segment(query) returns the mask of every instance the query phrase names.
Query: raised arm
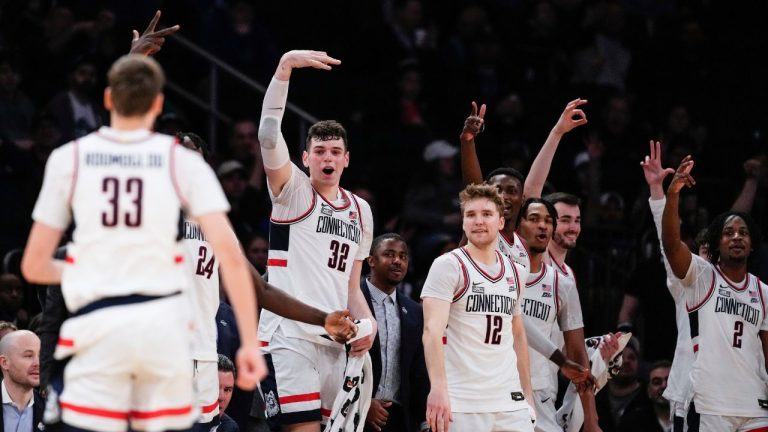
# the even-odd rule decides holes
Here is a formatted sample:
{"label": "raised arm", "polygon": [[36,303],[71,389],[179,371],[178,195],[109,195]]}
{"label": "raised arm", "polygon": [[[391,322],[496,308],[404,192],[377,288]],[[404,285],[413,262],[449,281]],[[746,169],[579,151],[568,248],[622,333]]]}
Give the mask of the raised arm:
{"label": "raised arm", "polygon": [[537,156],[534,160],[525,181],[524,190],[524,198],[540,197],[547,177],[551,168],[551,164],[560,141],[563,135],[575,128],[587,123],[587,119],[585,113],[579,107],[587,103],[587,99],[575,99],[568,103],[555,125],[552,129]]}
{"label": "raised arm", "polygon": [[258,300],[263,308],[283,317],[293,320],[324,327],[327,333],[338,342],[344,343],[356,335],[357,327],[349,317],[349,310],[331,312],[327,313],[306,304],[264,281],[255,268],[250,264],[250,272],[255,287]]}
{"label": "raised arm", "polygon": [[340,61],[329,56],[325,52],[302,50],[294,50],[284,54],[281,59],[264,97],[258,135],[261,147],[262,158],[269,185],[273,195],[277,196],[290,178],[292,171],[288,148],[281,132],[281,122],[287,104],[288,84],[293,69],[310,67],[325,70],[331,70],[331,65],[339,65]]}
{"label": "raised arm", "polygon": [[751,210],[754,203],[757,192],[759,180],[762,175],[763,169],[761,161],[758,159],[750,159],[744,162],[744,168],[746,176],[743,186],[738,196],[731,207],[731,210],[740,212],[749,213]]}
{"label": "raised arm", "polygon": [[662,218],[662,245],[671,269],[676,277],[680,279],[684,278],[691,263],[692,258],[691,253],[686,244],[682,242],[680,231],[679,206],[679,194],[681,189],[686,186],[691,187],[696,183],[690,173],[694,163],[690,156],[686,156],[676,171],[673,179],[667,191],[667,199]]}
{"label": "raised arm", "polygon": [[664,198],[663,181],[668,175],[676,173],[674,169],[668,168],[663,168],[661,164],[661,142],[651,140],[649,153],[644,160],[640,162],[646,182],[649,187],[651,200],[660,200]]}
{"label": "raised arm", "polygon": [[461,147],[461,159],[462,177],[464,185],[473,184],[479,184],[483,182],[483,177],[476,151],[475,144],[475,139],[484,129],[484,117],[486,110],[486,105],[482,104],[478,112],[478,105],[473,100],[471,114],[465,121],[460,137]]}

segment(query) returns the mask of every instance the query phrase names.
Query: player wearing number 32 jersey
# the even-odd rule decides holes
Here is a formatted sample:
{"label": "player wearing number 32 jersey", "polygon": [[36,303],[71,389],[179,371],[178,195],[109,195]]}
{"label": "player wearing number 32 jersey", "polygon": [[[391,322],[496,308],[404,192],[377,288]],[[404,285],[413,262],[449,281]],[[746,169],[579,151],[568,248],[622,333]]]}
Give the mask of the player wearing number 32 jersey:
{"label": "player wearing number 32 jersey", "polygon": [[[235,307],[243,343],[238,354],[239,384],[252,389],[266,369],[257,344],[255,302],[249,270],[226,218],[228,203],[211,169],[197,154],[179,146],[174,138],[149,131],[162,106],[163,71],[152,58],[128,55],[118,60],[111,68],[104,103],[111,112],[111,129],[106,127],[55,150],[48,160],[43,186],[33,213],[34,223],[22,263],[24,274],[31,282],[62,285],[62,293],[71,317],[63,324],[55,355],[59,359],[71,357],[64,371],[64,391],[50,400],[59,402],[63,423],[80,430],[124,432],[130,421],[132,430],[182,430],[190,427],[199,414],[193,402],[192,369],[189,352],[191,320],[179,227],[180,210],[197,220],[216,252]],[[66,264],[53,259],[53,252],[73,218],[75,226],[72,243],[68,246]]]}

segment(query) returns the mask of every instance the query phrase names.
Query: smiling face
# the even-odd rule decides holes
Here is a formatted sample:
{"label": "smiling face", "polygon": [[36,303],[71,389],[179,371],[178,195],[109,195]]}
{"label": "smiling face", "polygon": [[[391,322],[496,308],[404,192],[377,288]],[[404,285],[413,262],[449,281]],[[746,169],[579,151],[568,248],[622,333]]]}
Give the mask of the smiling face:
{"label": "smiling face", "polygon": [[463,229],[468,241],[477,247],[482,249],[492,243],[497,242],[498,232],[504,227],[504,219],[500,214],[498,207],[495,203],[486,198],[474,198],[463,204]]}
{"label": "smiling face", "polygon": [[309,168],[309,177],[313,184],[324,186],[338,186],[342,172],[349,164],[349,153],[346,148],[342,139],[319,140],[315,138],[312,138],[307,150],[303,153],[302,159],[305,167]]}
{"label": "smiling face", "polygon": [[581,216],[579,206],[571,205],[561,202],[554,204],[558,214],[557,225],[553,239],[556,244],[565,250],[569,250],[574,248],[581,230]]}
{"label": "smiling face", "polygon": [[733,263],[744,263],[748,259],[752,249],[752,244],[751,237],[747,223],[740,217],[735,215],[730,217],[725,221],[719,243],[720,257],[720,261],[729,261]]}
{"label": "smiling face", "polygon": [[408,270],[409,258],[408,249],[405,243],[398,239],[387,239],[380,243],[372,255],[367,259],[372,273],[377,281],[380,281],[392,286],[398,285],[404,278]]}
{"label": "smiling face", "polygon": [[526,242],[530,251],[535,254],[540,254],[545,252],[551,238],[554,228],[553,217],[544,203],[533,202],[527,207],[518,227],[518,231],[520,235]]}

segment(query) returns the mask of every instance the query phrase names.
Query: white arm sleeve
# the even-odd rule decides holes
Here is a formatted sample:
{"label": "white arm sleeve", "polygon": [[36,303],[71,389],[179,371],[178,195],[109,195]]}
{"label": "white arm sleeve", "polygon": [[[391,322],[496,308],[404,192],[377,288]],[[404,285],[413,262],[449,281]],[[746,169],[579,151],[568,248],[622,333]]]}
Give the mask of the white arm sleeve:
{"label": "white arm sleeve", "polygon": [[68,227],[71,219],[70,207],[68,200],[74,186],[75,166],[76,155],[74,144],[70,143],[55,150],[50,155],[46,165],[43,184],[33,211],[32,217],[35,221],[63,231]]}
{"label": "white arm sleeve", "polygon": [[265,168],[274,170],[280,168],[290,161],[290,157],[287,145],[281,132],[281,124],[287,102],[287,98],[289,82],[279,80],[273,77],[264,96],[258,136],[261,148],[262,158]]}
{"label": "white arm sleeve", "polygon": [[534,324],[530,324],[530,320],[523,316],[523,321],[525,332],[529,347],[545,357],[545,358],[549,359],[558,348],[551,340],[543,335]]}

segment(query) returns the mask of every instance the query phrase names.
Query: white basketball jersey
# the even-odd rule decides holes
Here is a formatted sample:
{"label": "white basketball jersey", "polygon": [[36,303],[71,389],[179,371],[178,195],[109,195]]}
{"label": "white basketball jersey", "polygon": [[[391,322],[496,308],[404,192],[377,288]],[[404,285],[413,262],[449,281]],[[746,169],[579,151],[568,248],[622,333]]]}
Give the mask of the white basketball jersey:
{"label": "white basketball jersey", "polygon": [[688,294],[688,308],[691,336],[695,358],[691,374],[694,401],[698,412],[704,414],[745,417],[768,417],[768,409],[762,408],[760,404],[768,404],[768,377],[766,373],[762,345],[759,335],[760,330],[768,330],[768,325],[765,320],[765,305],[766,287],[754,276],[749,273],[743,282],[736,284],[727,279],[716,266],[695,255],[690,266],[697,267],[695,280]]}
{"label": "white basketball jersey", "polygon": [[33,214],[34,220],[65,231],[70,221],[70,208],[75,224],[73,240],[67,249],[67,262],[62,277],[62,290],[68,310],[75,311],[102,298],[137,294],[155,296],[186,290],[189,278],[184,274],[183,253],[179,241],[179,220],[182,206],[193,217],[213,212],[227,211],[229,207],[215,175],[199,155],[176,144],[175,138],[143,130],[124,132],[105,127],[53,152],[47,164],[44,183]]}
{"label": "white basketball jersey", "polygon": [[452,412],[487,412],[512,411],[525,408],[517,367],[517,358],[513,345],[512,316],[520,314],[518,301],[523,282],[519,275],[528,273],[498,252],[496,253],[500,268],[498,274],[489,274],[467,253],[465,248],[459,248],[447,254],[461,270],[461,282],[455,289],[444,339],[445,370]]}
{"label": "white basketball jersey", "polygon": [[[521,309],[529,323],[535,326],[541,334],[549,336],[560,329],[567,331],[583,327],[580,307],[575,287],[569,279],[562,277],[552,266],[542,263],[541,270],[538,274],[530,274],[521,301]],[[552,363],[542,355],[534,350],[529,350],[531,361],[530,365],[533,390],[551,389],[553,382],[553,372]],[[576,298],[576,306],[572,298],[575,294]]]}
{"label": "white basketball jersey", "polygon": [[183,223],[182,235],[187,274],[192,278],[190,297],[193,309],[194,325],[193,340],[191,352],[193,359],[203,361],[217,361],[217,329],[215,319],[219,304],[219,263],[213,253],[213,249],[206,239],[199,226],[193,222],[185,219]]}
{"label": "white basketball jersey", "polygon": [[[312,188],[306,175],[295,167],[291,179],[284,187],[279,197],[273,199],[274,208],[270,226],[270,247],[268,259],[268,277],[270,283],[307,304],[324,311],[340,310],[348,307],[349,278],[355,261],[367,257],[370,249],[372,228],[368,224],[372,222],[371,210],[366,201],[340,188],[341,199],[336,202],[329,202]],[[259,334],[261,340],[268,342],[279,325],[287,336],[302,338],[321,343],[338,345],[327,339],[317,337],[326,333],[322,327],[285,319],[264,309],[261,316]],[[292,194],[310,198],[297,203],[304,206],[298,215],[290,219],[278,219],[279,206],[295,206],[298,201],[291,199],[289,205],[281,205],[281,199]]]}
{"label": "white basketball jersey", "polygon": [[[691,382],[690,373],[694,359],[694,355],[692,346],[688,313],[686,307],[686,289],[674,275],[662,250],[662,258],[667,276],[667,287],[675,303],[675,309],[677,328],[677,338],[675,351],[666,389],[662,395],[668,400],[684,404],[690,402]],[[660,242],[661,222],[666,199],[656,200],[649,199],[649,203]]]}
{"label": "white basketball jersey", "polygon": [[527,270],[530,270],[530,262],[529,253],[525,244],[516,232],[514,232],[512,238],[507,237],[503,232],[499,231],[498,240],[498,250],[514,262],[519,264]]}

